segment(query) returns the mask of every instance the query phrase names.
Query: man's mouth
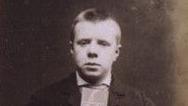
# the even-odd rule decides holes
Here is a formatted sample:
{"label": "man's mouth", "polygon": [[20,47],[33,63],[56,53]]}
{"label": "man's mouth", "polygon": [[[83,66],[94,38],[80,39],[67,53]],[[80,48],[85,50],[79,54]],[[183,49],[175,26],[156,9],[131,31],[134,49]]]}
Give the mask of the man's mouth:
{"label": "man's mouth", "polygon": [[90,71],[94,72],[98,70],[98,68],[102,65],[95,63],[89,62],[85,64],[84,64],[86,69],[89,71]]}
{"label": "man's mouth", "polygon": [[89,63],[87,63],[84,65],[91,66],[102,66],[100,64],[88,62]]}

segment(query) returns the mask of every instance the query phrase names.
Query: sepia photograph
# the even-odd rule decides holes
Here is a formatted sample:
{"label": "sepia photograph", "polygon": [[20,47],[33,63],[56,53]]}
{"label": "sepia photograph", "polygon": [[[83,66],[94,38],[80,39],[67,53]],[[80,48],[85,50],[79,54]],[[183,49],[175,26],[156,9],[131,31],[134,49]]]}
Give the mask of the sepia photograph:
{"label": "sepia photograph", "polygon": [[188,96],[188,35],[188,2],[185,0],[0,0],[0,106],[188,106],[187,98]]}

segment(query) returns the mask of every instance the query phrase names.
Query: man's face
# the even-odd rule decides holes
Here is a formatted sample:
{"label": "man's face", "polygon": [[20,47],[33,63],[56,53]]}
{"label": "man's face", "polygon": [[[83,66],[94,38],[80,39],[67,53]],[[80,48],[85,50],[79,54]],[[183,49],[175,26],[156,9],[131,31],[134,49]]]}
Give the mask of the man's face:
{"label": "man's face", "polygon": [[112,65],[119,55],[119,46],[117,43],[117,35],[120,34],[120,29],[118,25],[117,25],[115,21],[108,19],[109,20],[100,21],[95,23],[87,21],[83,21],[76,24],[75,29],[75,37],[73,43],[73,47],[71,51],[75,60],[76,64],[78,67],[78,71],[81,76],[87,79],[84,80],[99,80],[103,78],[108,74],[111,72]]}

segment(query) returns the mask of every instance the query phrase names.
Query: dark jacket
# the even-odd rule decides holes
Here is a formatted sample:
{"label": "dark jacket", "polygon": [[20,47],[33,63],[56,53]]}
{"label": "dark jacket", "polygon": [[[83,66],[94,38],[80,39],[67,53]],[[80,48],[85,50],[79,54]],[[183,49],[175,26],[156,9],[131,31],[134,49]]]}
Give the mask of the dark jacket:
{"label": "dark jacket", "polygon": [[[51,85],[39,91],[34,95],[31,97],[31,101],[30,102],[27,106],[79,106],[80,104],[81,99],[81,95],[79,91],[79,89],[76,82],[76,76],[75,74],[71,74],[70,76],[62,81]],[[108,106],[155,106],[151,100],[138,91],[130,87],[124,87],[118,80],[114,79],[112,79],[111,87],[110,87],[109,91],[109,95]]]}

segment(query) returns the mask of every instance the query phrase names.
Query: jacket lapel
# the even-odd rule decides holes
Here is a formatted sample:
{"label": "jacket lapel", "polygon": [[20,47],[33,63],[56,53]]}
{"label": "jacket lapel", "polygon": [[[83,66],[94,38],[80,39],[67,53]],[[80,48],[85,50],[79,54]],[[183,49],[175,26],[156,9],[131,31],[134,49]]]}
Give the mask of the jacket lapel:
{"label": "jacket lapel", "polygon": [[120,100],[124,98],[125,96],[124,90],[125,91],[124,87],[122,87],[123,83],[122,85],[121,82],[113,77],[112,80],[111,85],[109,91],[109,95],[108,106],[121,106],[121,104],[122,104]]}
{"label": "jacket lapel", "polygon": [[81,96],[79,89],[79,87],[77,85],[76,81],[76,77],[75,73],[70,76],[70,81],[69,79],[70,83],[68,89],[67,87],[69,94],[69,96],[68,101],[70,105],[71,106],[80,106]]}

